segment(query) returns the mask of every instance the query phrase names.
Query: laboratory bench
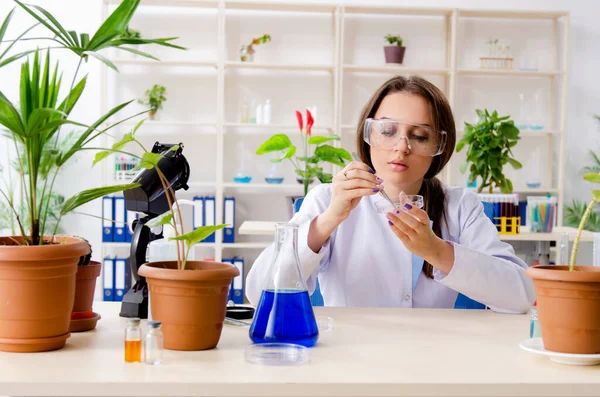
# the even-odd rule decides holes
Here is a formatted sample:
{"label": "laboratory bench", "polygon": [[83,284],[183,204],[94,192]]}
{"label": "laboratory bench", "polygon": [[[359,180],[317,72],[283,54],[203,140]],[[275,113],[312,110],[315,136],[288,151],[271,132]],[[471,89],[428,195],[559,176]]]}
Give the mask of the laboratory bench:
{"label": "laboratory bench", "polygon": [[189,352],[165,350],[163,364],[156,366],[124,362],[124,331],[127,319],[117,316],[121,305],[115,302],[95,302],[94,311],[102,316],[94,331],[72,334],[62,350],[42,353],[0,353],[0,395],[21,396],[414,396],[436,395],[469,396],[531,395],[536,396],[587,396],[600,394],[600,367],[579,367],[557,364],[542,356],[538,356],[521,350],[518,343],[529,337],[529,315],[500,314],[487,310],[455,310],[376,308],[315,308],[315,315],[333,318],[332,330],[321,333],[317,345],[309,350],[309,362],[298,366],[264,366],[246,362],[244,351],[251,344],[246,326],[225,325],[218,346],[213,350]]}

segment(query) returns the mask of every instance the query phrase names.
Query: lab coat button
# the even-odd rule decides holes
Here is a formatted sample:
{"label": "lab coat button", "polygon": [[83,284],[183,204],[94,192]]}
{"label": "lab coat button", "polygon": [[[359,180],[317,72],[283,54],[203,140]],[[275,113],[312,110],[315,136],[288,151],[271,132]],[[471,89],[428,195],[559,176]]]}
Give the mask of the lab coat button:
{"label": "lab coat button", "polygon": [[408,295],[405,295],[404,299],[406,300],[404,301],[409,301],[411,300],[411,296],[407,294]]}

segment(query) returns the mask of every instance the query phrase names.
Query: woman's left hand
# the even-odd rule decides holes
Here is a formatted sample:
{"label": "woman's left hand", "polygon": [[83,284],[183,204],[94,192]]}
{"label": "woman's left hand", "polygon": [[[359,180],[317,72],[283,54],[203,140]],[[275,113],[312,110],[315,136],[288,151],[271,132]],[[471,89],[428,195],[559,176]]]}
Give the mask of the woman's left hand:
{"label": "woman's left hand", "polygon": [[453,246],[435,235],[430,226],[430,221],[426,212],[409,204],[405,204],[404,208],[395,210],[395,212],[388,212],[386,216],[388,217],[390,227],[393,232],[412,253],[422,258],[447,274],[452,268],[454,261],[454,250]]}

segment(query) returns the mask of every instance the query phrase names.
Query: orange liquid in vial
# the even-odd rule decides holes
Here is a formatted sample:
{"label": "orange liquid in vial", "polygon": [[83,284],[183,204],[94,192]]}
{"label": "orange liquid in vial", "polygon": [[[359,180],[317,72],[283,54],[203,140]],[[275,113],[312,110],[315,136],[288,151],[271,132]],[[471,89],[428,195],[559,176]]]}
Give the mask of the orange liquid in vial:
{"label": "orange liquid in vial", "polygon": [[125,362],[141,362],[141,358],[142,342],[141,340],[125,340]]}

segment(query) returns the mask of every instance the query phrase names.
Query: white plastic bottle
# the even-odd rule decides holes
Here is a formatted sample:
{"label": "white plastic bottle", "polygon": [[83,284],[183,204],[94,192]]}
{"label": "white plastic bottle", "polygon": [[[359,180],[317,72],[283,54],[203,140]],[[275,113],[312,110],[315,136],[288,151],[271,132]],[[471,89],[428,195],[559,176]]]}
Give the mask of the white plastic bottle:
{"label": "white plastic bottle", "polygon": [[263,124],[263,106],[262,104],[258,104],[256,108],[256,124]]}
{"label": "white plastic bottle", "polygon": [[263,107],[263,123],[266,124],[270,124],[271,122],[271,104],[270,99],[267,99]]}

